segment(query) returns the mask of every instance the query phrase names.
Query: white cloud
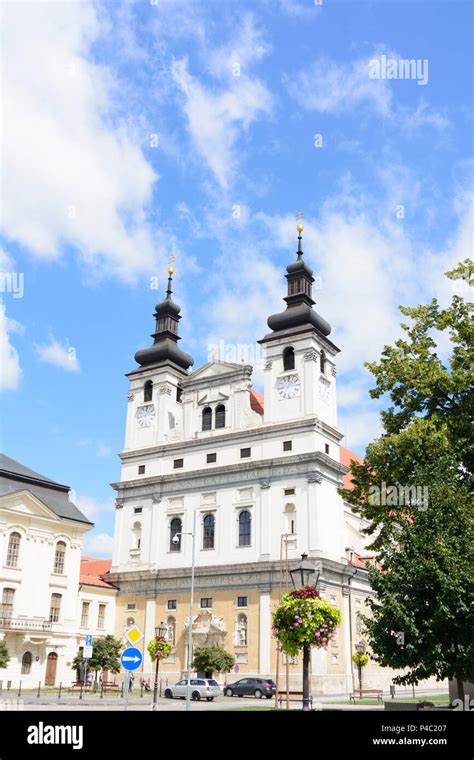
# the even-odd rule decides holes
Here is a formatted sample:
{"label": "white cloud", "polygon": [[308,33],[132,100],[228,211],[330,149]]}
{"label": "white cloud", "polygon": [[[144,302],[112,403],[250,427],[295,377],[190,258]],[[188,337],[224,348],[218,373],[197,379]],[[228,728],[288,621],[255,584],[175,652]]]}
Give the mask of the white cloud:
{"label": "white cloud", "polygon": [[[246,129],[262,113],[268,113],[271,109],[272,99],[268,90],[260,80],[249,76],[248,67],[266,53],[266,47],[249,17],[245,17],[241,32],[235,41],[215,51],[209,51],[208,68],[220,79],[225,79],[225,84],[213,88],[204,84],[189,72],[187,58],[174,61],[171,69],[174,80],[185,97],[184,108],[188,121],[188,128],[193,143],[206,162],[221,188],[227,189],[234,179],[237,163],[235,147],[242,129]],[[236,63],[240,66],[240,70],[233,68]]]}
{"label": "white cloud", "polygon": [[15,320],[7,317],[5,304],[0,303],[0,389],[5,390],[15,390],[19,385],[22,373],[20,365],[19,355],[17,349],[11,344],[11,334],[22,332],[22,326]]}
{"label": "white cloud", "polygon": [[112,536],[105,532],[95,533],[93,532],[84,536],[84,556],[93,556],[99,558],[107,559],[111,557],[113,550],[114,540]]}
{"label": "white cloud", "polygon": [[8,104],[4,119],[2,180],[9,193],[4,193],[2,222],[5,234],[27,247],[34,256],[58,260],[66,244],[73,245],[90,275],[113,274],[129,281],[141,272],[151,272],[159,255],[165,256],[165,243],[159,231],[151,235],[145,216],[156,175],[122,124],[113,125],[113,106],[118,87],[109,70],[88,61],[92,44],[98,39],[102,28],[91,4],[72,2],[7,3],[3,8],[3,102]]}
{"label": "white cloud", "polygon": [[72,372],[80,372],[80,365],[78,361],[75,348],[68,345],[62,345],[51,335],[48,344],[40,345],[36,346],[36,352],[40,361],[58,366],[67,371]]}
{"label": "white cloud", "polygon": [[91,496],[79,494],[72,494],[71,499],[90,521],[95,521],[100,516],[108,513],[112,514],[114,510],[114,503],[112,500],[100,501]]}

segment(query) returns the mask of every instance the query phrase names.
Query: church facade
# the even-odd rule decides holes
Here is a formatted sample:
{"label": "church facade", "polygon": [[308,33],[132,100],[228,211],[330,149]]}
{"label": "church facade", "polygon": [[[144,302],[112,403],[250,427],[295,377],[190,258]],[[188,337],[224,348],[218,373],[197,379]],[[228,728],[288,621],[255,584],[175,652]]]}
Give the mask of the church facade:
{"label": "church facade", "polygon": [[[164,301],[156,306],[154,344],[136,353],[137,368],[130,372],[125,436],[120,482],[112,484],[117,493],[114,555],[109,581],[119,588],[116,609],[116,635],[121,636],[127,627],[136,623],[145,632],[143,673],[151,675],[153,667],[145,648],[157,624],[166,622],[173,653],[159,666],[162,677],[171,683],[186,674],[193,534],[195,538],[195,595],[191,622],[193,646],[219,644],[235,656],[237,677],[254,676],[276,677],[277,659],[275,642],[271,634],[271,616],[286,585],[285,557],[291,566],[304,554],[314,563],[320,595],[341,609],[343,623],[327,651],[312,651],[312,688],[315,693],[342,693],[354,688],[353,653],[363,634],[358,614],[364,610],[369,589],[360,523],[338,493],[348,469],[349,453],[341,447],[342,436],[337,426],[337,347],[330,339],[331,326],[315,311],[312,295],[313,274],[303,257],[300,228],[297,257],[287,268],[286,309],[268,318],[269,331],[259,342],[265,352],[263,397],[252,386],[252,366],[213,360],[192,372],[193,359],[178,346],[179,306],[172,300],[172,269]],[[364,670],[364,683],[387,687],[393,674],[371,663]],[[300,687],[302,662],[293,657],[288,665],[290,684]],[[284,656],[280,655],[280,672],[287,670]]]}

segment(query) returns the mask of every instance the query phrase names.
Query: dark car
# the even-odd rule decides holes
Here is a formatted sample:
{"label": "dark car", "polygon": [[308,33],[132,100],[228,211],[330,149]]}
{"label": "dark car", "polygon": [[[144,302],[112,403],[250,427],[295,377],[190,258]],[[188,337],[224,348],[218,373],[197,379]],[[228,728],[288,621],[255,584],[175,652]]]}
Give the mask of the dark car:
{"label": "dark car", "polygon": [[275,695],[276,685],[271,679],[255,678],[243,678],[233,683],[226,685],[224,689],[224,695],[228,697],[237,696],[241,697],[246,696],[253,696],[256,698],[261,698],[264,696],[269,699]]}

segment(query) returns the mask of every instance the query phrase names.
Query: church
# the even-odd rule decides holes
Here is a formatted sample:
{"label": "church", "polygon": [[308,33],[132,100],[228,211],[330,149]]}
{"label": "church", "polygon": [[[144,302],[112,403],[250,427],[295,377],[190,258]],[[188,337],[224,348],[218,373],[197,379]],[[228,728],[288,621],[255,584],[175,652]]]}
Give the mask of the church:
{"label": "church", "polygon": [[[316,693],[343,693],[355,688],[352,655],[363,634],[358,616],[371,592],[367,582],[367,554],[359,520],[337,492],[346,481],[351,454],[341,446],[342,435],[337,426],[337,347],[331,339],[331,325],[313,308],[313,272],[304,259],[300,224],[296,257],[286,268],[287,291],[284,310],[268,317],[269,332],[258,341],[264,352],[264,396],[252,386],[252,366],[215,360],[193,370],[193,358],[178,345],[180,308],[172,298],[172,267],[164,300],[156,306],[154,344],[135,353],[137,367],[128,373],[129,385],[124,449],[121,455],[121,481],[112,484],[117,493],[114,553],[108,581],[119,589],[116,610],[116,636],[135,623],[143,630],[143,673],[151,676],[153,668],[145,646],[155,636],[154,626],[165,622],[173,653],[160,666],[160,675],[171,683],[186,674],[189,624],[192,628],[193,647],[219,644],[235,657],[237,677],[253,676],[276,677],[277,656],[271,618],[286,584],[286,557],[291,566],[305,554],[315,567],[320,595],[341,609],[343,623],[327,651],[313,649],[311,667],[312,690]],[[394,674],[372,662],[364,669],[365,684],[387,688]],[[301,685],[302,658],[280,656],[279,671],[289,673],[290,685]],[[189,614],[193,536],[195,545],[195,588],[192,621]]]}

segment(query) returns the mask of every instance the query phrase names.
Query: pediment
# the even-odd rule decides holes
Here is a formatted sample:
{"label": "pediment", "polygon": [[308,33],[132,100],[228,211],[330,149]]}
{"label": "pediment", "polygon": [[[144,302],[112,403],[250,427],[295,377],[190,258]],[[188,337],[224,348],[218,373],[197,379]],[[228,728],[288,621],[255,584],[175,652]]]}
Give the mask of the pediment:
{"label": "pediment", "polygon": [[190,374],[187,379],[214,379],[221,375],[228,375],[228,374],[236,371],[241,372],[247,365],[235,363],[219,361],[208,362],[198,369]]}
{"label": "pediment", "polygon": [[60,522],[60,518],[43,502],[29,491],[25,490],[7,494],[0,496],[0,509],[8,511],[9,513],[51,519]]}

